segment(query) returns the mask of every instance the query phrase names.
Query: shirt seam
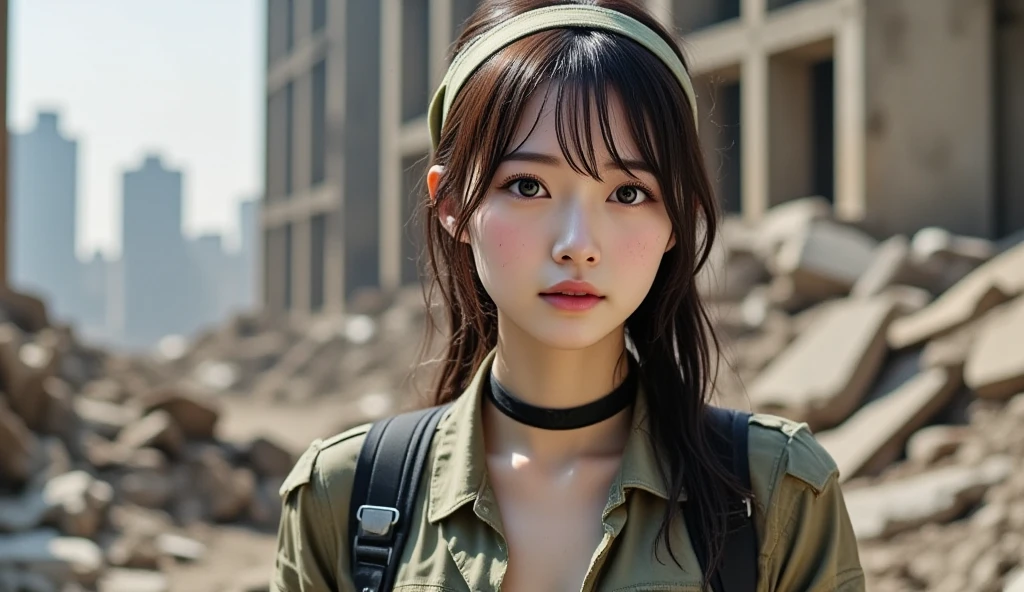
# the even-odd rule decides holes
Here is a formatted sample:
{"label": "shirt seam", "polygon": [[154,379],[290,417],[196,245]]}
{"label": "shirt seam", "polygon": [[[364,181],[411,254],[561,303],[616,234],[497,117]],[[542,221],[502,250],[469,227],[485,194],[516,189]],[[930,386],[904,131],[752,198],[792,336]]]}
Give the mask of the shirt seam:
{"label": "shirt seam", "polygon": [[[337,569],[341,549],[338,548],[341,542],[341,538],[335,520],[336,516],[329,492],[330,490],[323,472],[318,465],[314,467],[318,481],[321,487],[321,491],[318,497],[321,498],[317,506],[322,519],[329,523],[329,526],[335,546],[335,560],[331,567]],[[329,516],[323,516],[324,506],[326,504]],[[333,578],[337,580],[339,574],[335,573]]]}
{"label": "shirt seam", "polygon": [[[779,520],[777,499],[783,480],[783,473],[780,468],[783,458],[788,457],[788,448],[789,444],[788,439],[785,447],[783,446],[773,462],[771,474],[772,481],[769,490],[769,499],[765,501],[769,510],[766,514],[766,527],[765,540],[771,544],[765,548],[763,553],[770,561],[774,556],[780,541],[783,529],[779,528],[778,521]],[[787,509],[787,513],[791,514],[791,507]]]}

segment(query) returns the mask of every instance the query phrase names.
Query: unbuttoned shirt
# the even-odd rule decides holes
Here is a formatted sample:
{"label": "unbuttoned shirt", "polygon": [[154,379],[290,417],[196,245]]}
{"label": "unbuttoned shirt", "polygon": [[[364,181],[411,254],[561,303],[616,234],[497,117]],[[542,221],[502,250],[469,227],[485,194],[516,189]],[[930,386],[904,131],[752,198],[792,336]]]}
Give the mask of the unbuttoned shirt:
{"label": "unbuttoned shirt", "polygon": [[[759,541],[757,592],[855,592],[865,588],[855,537],[839,485],[837,466],[804,425],[770,415],[754,414],[749,425],[749,457],[752,486],[756,499],[754,518]],[[442,416],[435,433],[395,583],[394,591],[471,592],[500,590],[509,557],[496,498],[488,480],[482,421],[482,390],[494,358],[493,350],[480,366],[467,389]],[[702,575],[681,515],[671,526],[672,547],[680,565],[670,558],[658,536],[666,503],[685,503],[685,493],[672,501],[660,475],[649,437],[643,393],[639,391],[633,411],[632,427],[602,515],[604,536],[594,552],[580,591],[700,591]],[[348,527],[350,498],[358,455],[370,425],[364,425],[327,439],[314,441],[299,459],[280,489],[283,504],[271,590],[278,592],[356,592],[350,576],[351,538]]]}

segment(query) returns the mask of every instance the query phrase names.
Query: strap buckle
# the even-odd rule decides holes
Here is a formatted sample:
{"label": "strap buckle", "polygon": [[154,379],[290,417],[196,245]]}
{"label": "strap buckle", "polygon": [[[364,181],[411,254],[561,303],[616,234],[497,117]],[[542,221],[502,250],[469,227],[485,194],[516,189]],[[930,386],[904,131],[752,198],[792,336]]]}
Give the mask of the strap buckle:
{"label": "strap buckle", "polygon": [[359,536],[388,537],[393,527],[398,521],[400,517],[400,513],[398,509],[391,507],[368,505],[361,505],[358,509],[356,515],[359,525]]}

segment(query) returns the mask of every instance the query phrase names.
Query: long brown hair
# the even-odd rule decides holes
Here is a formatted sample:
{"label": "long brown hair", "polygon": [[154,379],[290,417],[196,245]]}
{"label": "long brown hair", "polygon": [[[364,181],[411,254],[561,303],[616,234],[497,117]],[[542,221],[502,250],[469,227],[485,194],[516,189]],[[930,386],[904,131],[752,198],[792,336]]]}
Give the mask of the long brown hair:
{"label": "long brown hair", "polygon": [[[619,166],[624,166],[611,136],[609,93],[620,97],[633,141],[651,166],[663,192],[676,243],[663,257],[650,292],[626,322],[626,335],[636,351],[649,412],[649,435],[672,500],[685,491],[688,502],[699,506],[711,574],[720,562],[728,500],[745,493],[712,453],[703,416],[713,389],[712,353],[718,345],[694,278],[707,261],[716,234],[719,215],[687,98],[673,74],[657,57],[625,37],[597,30],[559,29],[537,33],[508,45],[482,64],[462,88],[451,107],[432,163],[445,166],[432,207],[441,207],[447,199],[456,221],[452,235],[441,225],[435,212],[425,216],[428,276],[424,294],[428,304],[440,302],[447,331],[429,314],[426,351],[435,332],[448,336],[433,394],[433,404],[449,403],[464,390],[487,353],[497,345],[497,308],[480,283],[470,246],[451,237],[465,233],[473,211],[479,206],[503,156],[508,152],[527,100],[546,82],[555,99],[558,139],[563,155],[574,171],[600,178],[592,142],[590,109],[594,105],[605,145]],[[663,37],[686,63],[673,36],[639,5],[627,0],[485,0],[468,21],[452,49],[452,57],[474,37],[522,12],[554,4],[591,4],[613,9],[639,20]],[[676,564],[680,564],[671,546],[670,527],[682,510],[678,504],[668,503],[659,535]]]}

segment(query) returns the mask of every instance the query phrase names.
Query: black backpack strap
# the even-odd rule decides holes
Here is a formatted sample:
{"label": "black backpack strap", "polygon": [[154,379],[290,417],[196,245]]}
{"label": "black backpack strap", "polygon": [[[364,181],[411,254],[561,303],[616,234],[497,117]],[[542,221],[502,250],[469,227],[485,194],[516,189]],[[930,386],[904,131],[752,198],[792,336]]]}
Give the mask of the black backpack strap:
{"label": "black backpack strap", "polygon": [[[711,580],[711,587],[716,592],[754,592],[757,582],[758,546],[754,520],[753,500],[747,498],[730,502],[727,533],[724,540],[722,561]],[[751,414],[740,411],[709,406],[707,410],[711,436],[710,440],[713,449],[723,463],[746,490],[751,490],[751,485],[748,454],[748,421]],[[707,570],[709,561],[697,509],[693,504],[684,503],[684,515],[693,547],[703,571]]]}
{"label": "black backpack strap", "polygon": [[349,511],[349,532],[351,539],[351,571],[356,590],[360,592],[386,592],[391,590],[412,520],[418,488],[436,426],[447,405],[407,413],[376,422],[371,428],[361,449],[355,473]]}

